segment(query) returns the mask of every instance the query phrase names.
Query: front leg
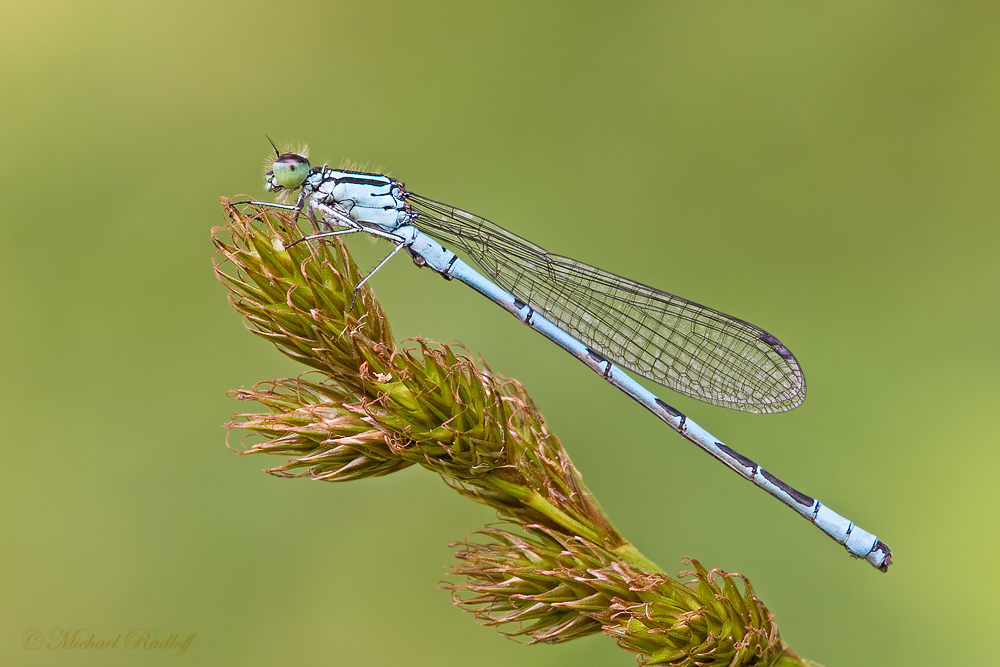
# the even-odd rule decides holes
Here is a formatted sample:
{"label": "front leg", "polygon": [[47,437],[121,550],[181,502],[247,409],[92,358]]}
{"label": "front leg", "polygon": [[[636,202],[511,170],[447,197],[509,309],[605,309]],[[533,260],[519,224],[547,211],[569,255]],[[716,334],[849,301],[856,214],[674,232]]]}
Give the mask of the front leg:
{"label": "front leg", "polygon": [[[292,219],[293,223],[297,222],[298,217],[303,208],[306,204],[306,191],[304,188],[298,196],[295,207],[295,211]],[[316,224],[315,220],[307,209],[307,215],[314,224]],[[311,198],[310,203],[311,205]]]}
{"label": "front leg", "polygon": [[318,219],[315,212],[319,205],[310,198],[305,210],[306,215],[312,224],[315,230],[319,233],[326,231],[332,231],[332,227],[324,222]]}
{"label": "front leg", "polygon": [[331,206],[327,204],[310,199],[308,212],[311,220],[317,221],[316,212],[321,213],[321,218],[316,224],[331,230],[335,227],[346,228],[360,228],[360,225],[354,220],[338,205]]}

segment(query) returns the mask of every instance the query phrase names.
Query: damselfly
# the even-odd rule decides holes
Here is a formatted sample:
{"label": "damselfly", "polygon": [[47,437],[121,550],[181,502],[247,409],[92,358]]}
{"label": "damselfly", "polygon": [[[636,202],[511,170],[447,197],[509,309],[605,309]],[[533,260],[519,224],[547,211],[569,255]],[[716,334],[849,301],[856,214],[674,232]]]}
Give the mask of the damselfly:
{"label": "damselfly", "polygon": [[[404,247],[416,264],[467,284],[567,351],[699,447],[803,516],[857,557],[885,572],[891,563],[890,549],[873,535],[765,471],[753,461],[730,448],[624,373],[623,368],[694,399],[737,410],[766,413],[792,410],[803,402],[807,386],[797,359],[776,337],[745,321],[561,255],[553,254],[481,217],[407,191],[401,181],[379,174],[311,166],[305,155],[275,151],[277,157],[266,176],[265,189],[273,193],[300,191],[295,205],[243,202],[304,212],[320,231],[301,240],[363,232],[396,245],[359,286]],[[443,241],[470,255],[488,279],[441,245]]]}

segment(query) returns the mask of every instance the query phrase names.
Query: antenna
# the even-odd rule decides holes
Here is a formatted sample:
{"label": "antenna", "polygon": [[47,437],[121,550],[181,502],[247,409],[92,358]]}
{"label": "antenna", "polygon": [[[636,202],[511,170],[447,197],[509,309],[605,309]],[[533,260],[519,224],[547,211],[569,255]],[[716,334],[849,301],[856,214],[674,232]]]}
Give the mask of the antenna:
{"label": "antenna", "polygon": [[268,140],[275,152],[276,156],[280,156],[280,154],[276,146],[269,136],[265,134],[265,136]]}

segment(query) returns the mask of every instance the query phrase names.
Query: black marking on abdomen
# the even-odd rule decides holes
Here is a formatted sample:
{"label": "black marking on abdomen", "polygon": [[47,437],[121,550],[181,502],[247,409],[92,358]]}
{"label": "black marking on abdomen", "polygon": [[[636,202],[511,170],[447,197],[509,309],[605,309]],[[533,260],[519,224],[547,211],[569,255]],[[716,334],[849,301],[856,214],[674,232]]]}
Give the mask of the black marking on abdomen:
{"label": "black marking on abdomen", "polygon": [[595,361],[598,365],[603,364],[607,364],[603,371],[602,375],[605,379],[610,381],[612,370],[612,363],[596,352],[589,348],[587,348],[587,353],[589,357]]}
{"label": "black marking on abdomen", "polygon": [[528,312],[524,315],[523,320],[524,323],[530,326],[532,323],[533,316],[535,313],[534,309],[530,307],[530,305],[523,301],[515,297],[514,302],[515,307],[519,311],[524,308],[528,308]]}
{"label": "black marking on abdomen", "polygon": [[686,416],[678,410],[674,408],[657,397],[656,396],[655,401],[657,405],[669,414],[680,419],[679,428],[682,432],[685,428],[686,422]]}
{"label": "black marking on abdomen", "polygon": [[811,506],[816,502],[813,498],[795,489],[782,481],[765,470],[761,469],[760,472],[770,482],[784,491],[794,500],[798,503],[804,506]]}
{"label": "black marking on abdomen", "polygon": [[870,553],[878,551],[884,554],[884,560],[882,565],[876,567],[883,573],[887,572],[888,568],[892,563],[891,551],[887,545],[880,541],[877,542]]}
{"label": "black marking on abdomen", "polygon": [[715,442],[715,445],[746,468],[753,470],[760,468],[755,462],[732,449],[720,442]]}
{"label": "black marking on abdomen", "polygon": [[447,280],[452,280],[451,269],[454,264],[458,259],[457,255],[453,255],[453,256],[444,270],[439,273]]}
{"label": "black marking on abdomen", "polygon": [[684,415],[679,411],[671,406],[660,399],[656,397],[655,401],[658,405],[671,415],[677,417],[683,417]]}

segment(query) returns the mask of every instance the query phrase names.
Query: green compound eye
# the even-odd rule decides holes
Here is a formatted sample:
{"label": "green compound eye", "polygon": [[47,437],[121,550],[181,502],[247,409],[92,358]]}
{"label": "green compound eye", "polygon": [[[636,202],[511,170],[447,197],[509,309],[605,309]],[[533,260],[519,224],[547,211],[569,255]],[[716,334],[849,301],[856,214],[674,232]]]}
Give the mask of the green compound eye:
{"label": "green compound eye", "polygon": [[310,170],[310,165],[308,159],[301,155],[292,153],[286,153],[279,156],[273,164],[273,170],[274,176],[278,183],[285,188],[292,189],[296,188],[302,185]]}

